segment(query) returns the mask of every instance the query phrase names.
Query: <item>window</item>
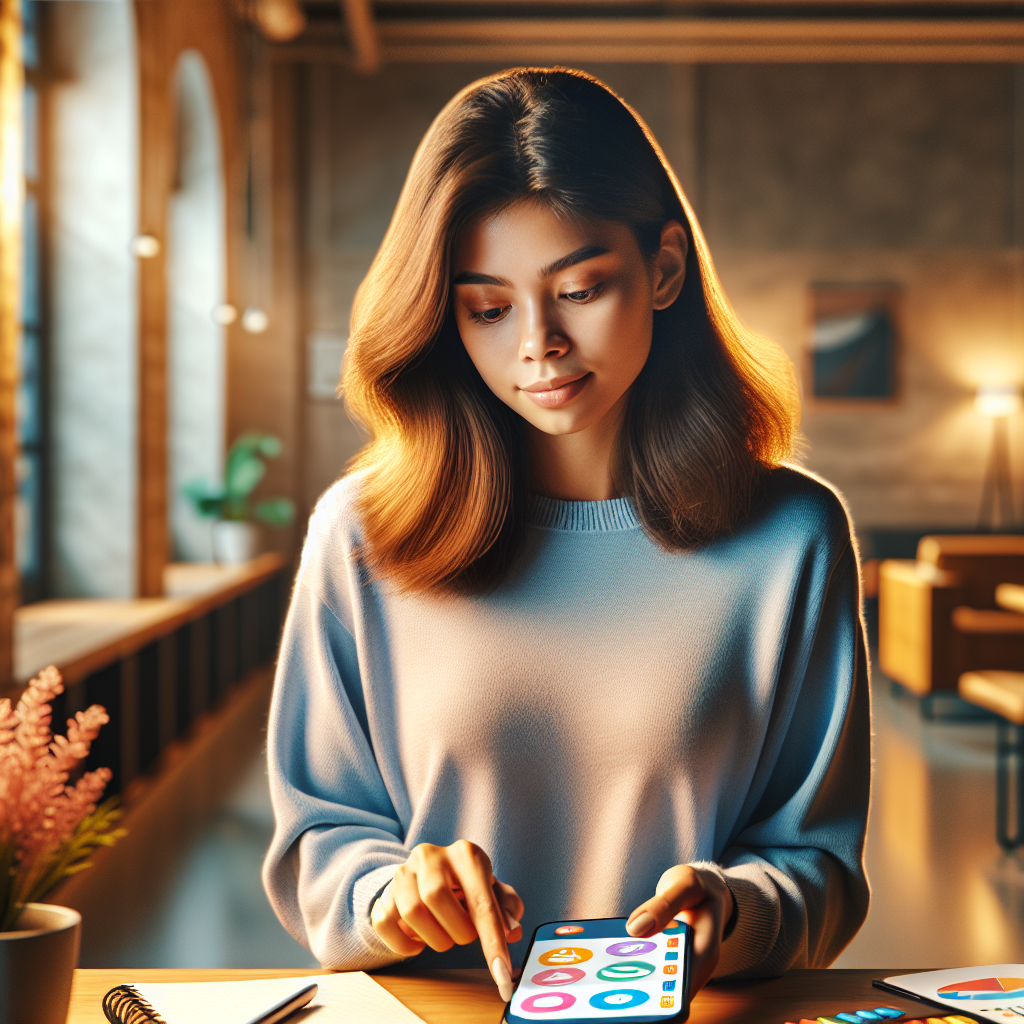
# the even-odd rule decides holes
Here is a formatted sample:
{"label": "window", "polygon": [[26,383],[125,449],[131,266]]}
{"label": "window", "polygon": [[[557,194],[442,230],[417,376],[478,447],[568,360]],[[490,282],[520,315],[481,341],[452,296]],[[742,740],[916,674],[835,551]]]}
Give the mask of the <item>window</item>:
{"label": "window", "polygon": [[41,137],[38,11],[41,0],[22,0],[25,79],[23,112],[25,194],[23,224],[23,251],[19,383],[17,402],[18,443],[19,449],[17,462],[18,498],[16,508],[16,549],[23,601],[39,600],[45,593],[45,416],[45,375],[40,230]]}

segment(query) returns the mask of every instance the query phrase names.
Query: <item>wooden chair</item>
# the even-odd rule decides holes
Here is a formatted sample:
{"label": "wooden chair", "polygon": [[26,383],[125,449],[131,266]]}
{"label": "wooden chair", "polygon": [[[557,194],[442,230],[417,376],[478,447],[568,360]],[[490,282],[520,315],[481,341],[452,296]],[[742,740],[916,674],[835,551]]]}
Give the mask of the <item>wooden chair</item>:
{"label": "wooden chair", "polygon": [[1024,668],[1024,613],[997,608],[996,587],[1004,584],[1024,590],[1024,535],[929,535],[920,541],[916,560],[884,560],[879,567],[879,665],[886,675],[922,698],[922,712],[931,716],[936,694],[956,695],[959,676],[971,670],[1016,670]]}
{"label": "wooden chair", "polygon": [[997,738],[996,784],[996,830],[998,843],[1009,851],[1024,844],[1024,672],[988,670],[966,672],[959,677],[958,691],[962,698],[999,716]]}

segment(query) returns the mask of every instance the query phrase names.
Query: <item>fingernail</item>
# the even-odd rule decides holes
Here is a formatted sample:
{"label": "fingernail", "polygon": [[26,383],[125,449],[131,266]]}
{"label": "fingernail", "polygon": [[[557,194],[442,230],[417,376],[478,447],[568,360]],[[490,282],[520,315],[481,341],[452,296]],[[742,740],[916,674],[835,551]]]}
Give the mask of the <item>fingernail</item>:
{"label": "fingernail", "polygon": [[493,977],[503,1001],[507,1003],[511,1000],[513,987],[511,978],[508,967],[500,957],[496,957],[492,962],[491,968]]}
{"label": "fingernail", "polygon": [[627,924],[627,931],[634,936],[643,936],[655,926],[655,920],[651,914],[645,911]]}
{"label": "fingernail", "polygon": [[520,922],[517,920],[510,914],[506,912],[506,920],[509,933],[510,932],[514,932],[520,926]]}

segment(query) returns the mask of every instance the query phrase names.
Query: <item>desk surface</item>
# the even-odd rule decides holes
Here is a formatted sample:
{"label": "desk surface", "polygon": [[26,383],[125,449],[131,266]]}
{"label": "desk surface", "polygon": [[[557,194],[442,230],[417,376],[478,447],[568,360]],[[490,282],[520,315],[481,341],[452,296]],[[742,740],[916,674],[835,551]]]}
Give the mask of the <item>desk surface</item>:
{"label": "desk surface", "polygon": [[[908,972],[897,969],[859,970],[828,970],[796,970],[781,978],[760,982],[714,985],[700,992],[694,1001],[689,1019],[692,1024],[773,1024],[887,1004],[907,1011],[909,1018],[930,1013],[923,1004],[881,992],[870,985],[873,979]],[[371,975],[428,1024],[498,1024],[503,1005],[485,970],[414,971],[395,969]],[[294,970],[117,970],[76,970],[68,1024],[106,1024],[100,1005],[103,994],[114,985],[130,981],[213,981],[306,975],[326,972]]]}

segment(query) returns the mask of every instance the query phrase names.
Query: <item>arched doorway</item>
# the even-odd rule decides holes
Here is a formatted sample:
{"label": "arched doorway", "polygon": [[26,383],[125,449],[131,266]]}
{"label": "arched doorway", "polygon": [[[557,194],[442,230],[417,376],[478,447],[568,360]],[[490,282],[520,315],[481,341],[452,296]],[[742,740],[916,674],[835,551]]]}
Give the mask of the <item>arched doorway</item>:
{"label": "arched doorway", "polygon": [[192,49],[180,56],[174,80],[177,114],[177,147],[176,176],[168,211],[168,375],[169,515],[172,559],[204,562],[212,559],[210,523],[200,518],[182,494],[182,486],[192,480],[218,481],[222,472],[224,449],[224,329],[211,319],[212,309],[225,301],[225,191],[218,119],[210,77],[204,59]]}

